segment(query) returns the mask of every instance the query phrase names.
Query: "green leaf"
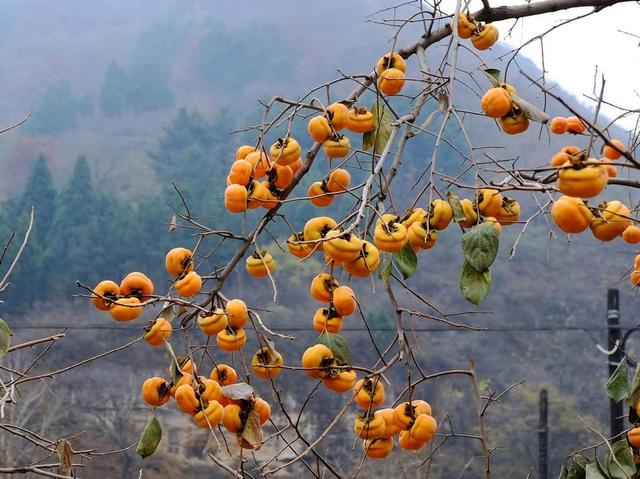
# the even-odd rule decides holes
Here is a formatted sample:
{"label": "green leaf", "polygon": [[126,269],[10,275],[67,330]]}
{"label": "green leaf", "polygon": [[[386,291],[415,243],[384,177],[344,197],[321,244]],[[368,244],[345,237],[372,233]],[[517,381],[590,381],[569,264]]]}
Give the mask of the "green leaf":
{"label": "green leaf", "polygon": [[499,244],[498,233],[492,224],[486,222],[473,227],[462,236],[462,248],[464,253],[465,259],[476,271],[481,272],[488,270],[491,265],[494,261],[497,255]]}
{"label": "green leaf", "polygon": [[465,220],[466,218],[458,196],[450,190],[447,194],[448,200],[452,208],[454,221],[457,222]]}
{"label": "green leaf", "polygon": [[588,463],[585,468],[585,479],[608,479],[597,460],[598,459],[594,459]]}
{"label": "green leaf", "polygon": [[0,319],[0,359],[4,357],[8,352],[9,347],[10,343],[10,337],[11,333],[10,329],[8,325],[4,320]]}
{"label": "green leaf", "polygon": [[628,376],[628,369],[626,360],[623,359],[612,374],[608,380],[604,387],[609,397],[613,400],[617,402],[628,397],[630,393],[630,388]]}
{"label": "green leaf", "polygon": [[616,463],[610,453],[606,455],[605,464],[609,477],[613,479],[626,479],[629,477],[633,477],[637,472],[631,448],[630,448],[626,438],[625,438],[618,441],[612,445],[612,449],[616,458],[622,467],[622,469]]}
{"label": "green leaf", "polygon": [[491,274],[489,270],[479,272],[465,260],[461,271],[460,288],[463,295],[469,302],[478,305],[490,291],[491,285]]}
{"label": "green leaf", "polygon": [[501,83],[501,71],[497,69],[485,69],[484,72],[491,83],[493,87],[499,86]]}
{"label": "green leaf", "polygon": [[407,243],[400,252],[394,253],[393,257],[398,268],[403,275],[404,279],[407,279],[413,275],[417,269],[417,255],[413,250],[410,244]]}
{"label": "green leaf", "polygon": [[315,344],[323,344],[329,348],[332,351],[335,358],[341,364],[351,364],[351,352],[347,340],[338,334],[330,333],[323,333],[316,340]]}
{"label": "green leaf", "polygon": [[566,466],[563,462],[562,466],[558,479],[567,479],[568,475],[568,471]]}
{"label": "green leaf", "polygon": [[585,479],[585,467],[589,461],[586,457],[580,454],[577,454],[572,457],[572,461],[567,469],[566,479]]}
{"label": "green leaf", "polygon": [[366,151],[373,147],[376,154],[382,153],[392,132],[392,128],[391,124],[394,120],[390,112],[382,105],[381,113],[378,113],[377,105],[374,103],[370,110],[376,120],[376,127],[373,129],[363,134],[363,144],[362,148]]}
{"label": "green leaf", "polygon": [[638,364],[631,384],[629,397],[628,397],[627,401],[630,406],[635,408],[635,407],[640,401],[640,364]]}
{"label": "green leaf", "polygon": [[440,110],[434,110],[434,111],[430,113],[428,117],[425,120],[419,127],[418,135],[420,133],[424,133],[424,132],[429,126],[433,120],[435,116],[435,115]]}
{"label": "green leaf", "polygon": [[148,418],[146,425],[136,449],[136,451],[143,459],[154,454],[162,436],[162,430],[160,424],[155,415],[151,414]]}
{"label": "green leaf", "polygon": [[528,119],[538,122],[543,123],[547,123],[550,118],[545,112],[533,105],[520,98],[516,94],[512,94],[512,100],[520,109]]}
{"label": "green leaf", "polygon": [[380,265],[378,271],[379,278],[386,284],[391,276],[392,270],[392,263],[391,258],[392,258],[391,254],[387,253],[381,253],[381,260]]}
{"label": "green leaf", "polygon": [[173,349],[171,345],[168,341],[164,341],[163,345],[170,357],[170,365],[169,370],[171,379],[173,384],[177,384],[182,377],[183,376],[181,372],[177,358]]}

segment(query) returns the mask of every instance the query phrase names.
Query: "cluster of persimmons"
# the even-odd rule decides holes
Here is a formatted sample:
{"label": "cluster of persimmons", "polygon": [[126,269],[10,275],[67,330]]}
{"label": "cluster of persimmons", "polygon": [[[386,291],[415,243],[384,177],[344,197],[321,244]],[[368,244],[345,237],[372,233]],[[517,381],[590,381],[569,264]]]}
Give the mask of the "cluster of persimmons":
{"label": "cluster of persimmons", "polygon": [[[357,225],[347,226],[326,215],[313,217],[287,239],[288,252],[303,260],[315,254],[323,255],[325,268],[311,280],[310,295],[322,304],[314,313],[311,326],[321,335],[339,334],[346,318],[359,308],[352,287],[341,285],[336,276],[341,273],[351,277],[368,277],[378,269],[383,253],[398,253],[409,247],[416,253],[434,247],[440,231],[456,222],[463,230],[484,222],[492,224],[500,235],[501,227],[520,220],[520,204],[493,187],[479,188],[471,199],[436,198],[423,207],[415,206],[401,214],[387,212],[378,216],[369,238],[356,232]],[[384,458],[392,451],[396,435],[401,449],[418,450],[436,435],[437,425],[427,401],[413,399],[393,407],[379,409],[385,400],[381,374],[370,374],[359,379],[355,369],[322,340],[305,350],[300,363],[306,375],[321,382],[327,389],[339,393],[351,392],[354,403],[363,410],[356,415],[354,430],[369,458]],[[603,159],[590,159],[585,151],[570,145],[552,157],[551,166],[557,170],[557,187],[564,195],[554,203],[550,213],[555,224],[565,233],[578,233],[590,228],[595,237],[606,242],[620,236],[630,244],[640,243],[640,228],[634,224],[629,208],[619,201],[606,201],[593,208],[584,201],[600,194],[617,171],[613,161],[621,157],[625,147],[619,140],[612,140],[603,147]],[[210,428],[221,424],[236,437],[241,447],[252,448],[257,445],[242,438],[250,417],[262,424],[270,418],[270,404],[253,394],[237,400],[227,387],[238,384],[238,373],[230,366],[218,363],[207,377],[197,374],[199,367],[191,358],[177,357],[172,365],[168,379],[151,376],[142,386],[142,399],[155,409],[173,398],[180,410],[192,416],[198,426]],[[224,202],[229,213],[240,213],[259,207],[272,209],[280,202],[303,166],[300,143],[287,133],[269,147],[244,145],[238,148],[227,178]],[[353,149],[345,131],[362,135],[376,130],[379,119],[368,109],[333,102],[308,121],[309,139],[322,144],[323,153],[331,160],[348,157]],[[208,310],[197,315],[197,325],[206,337],[216,336],[217,347],[230,352],[241,350],[248,340],[244,325],[257,316],[243,301],[216,295]],[[101,281],[92,292],[93,304],[120,322],[138,318],[147,300],[153,299],[153,282],[141,272],[129,273],[119,284],[109,280]],[[485,115],[497,119],[504,133],[517,134],[527,130],[530,121],[517,103],[517,93],[514,87],[504,82],[489,89],[480,100]],[[194,298],[202,289],[202,279],[196,272],[192,250],[178,246],[166,254],[166,271],[176,279],[171,286],[181,298]],[[351,174],[339,166],[309,186],[307,200],[318,209],[331,206],[336,196],[351,191]],[[406,63],[398,53],[388,53],[376,63],[376,89],[385,96],[400,94],[405,83]],[[470,40],[479,51],[490,47],[499,37],[494,25],[478,22],[467,12],[459,15],[458,36]],[[285,366],[282,356],[269,341],[252,356],[251,371],[256,378],[274,380]],[[253,277],[271,276],[277,264],[269,251],[256,249],[245,261],[246,272]],[[145,327],[144,339],[153,347],[164,345],[172,334],[172,323],[162,313]],[[552,119],[549,130],[557,134],[582,134],[586,126],[576,117]],[[640,254],[636,260],[631,282],[640,283]]]}

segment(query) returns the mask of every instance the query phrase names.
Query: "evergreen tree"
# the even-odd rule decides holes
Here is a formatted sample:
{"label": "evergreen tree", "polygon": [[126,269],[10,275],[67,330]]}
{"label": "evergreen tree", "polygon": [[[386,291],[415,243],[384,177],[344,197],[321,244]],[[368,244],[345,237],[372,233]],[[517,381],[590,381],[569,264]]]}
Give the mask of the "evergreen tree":
{"label": "evergreen tree", "polygon": [[98,281],[101,273],[110,259],[107,255],[109,246],[106,240],[112,233],[109,227],[109,218],[105,218],[102,214],[105,209],[92,185],[90,170],[86,158],[82,156],[76,161],[72,174],[67,183],[58,196],[56,210],[47,241],[47,249],[43,267],[48,272],[47,290],[54,294],[69,298],[75,289],[74,281],[79,280],[91,284]]}
{"label": "evergreen tree", "polygon": [[26,183],[25,188],[19,200],[19,215],[28,215],[33,205],[36,209],[36,220],[32,237],[34,242],[39,244],[43,243],[49,231],[55,212],[55,206],[56,192],[53,185],[51,172],[48,166],[45,156],[41,153],[37,159],[29,176]]}
{"label": "evergreen tree", "polygon": [[32,120],[25,127],[34,134],[50,134],[55,135],[73,128],[77,125],[79,116],[91,114],[93,109],[90,99],[86,96],[81,98],[74,97],[70,83],[65,81],[49,88],[39,103],[34,109]]}
{"label": "evergreen tree", "polygon": [[100,93],[100,104],[102,112],[107,116],[114,117],[119,116],[127,109],[128,95],[128,85],[129,81],[123,67],[122,69],[114,59],[108,66]]}

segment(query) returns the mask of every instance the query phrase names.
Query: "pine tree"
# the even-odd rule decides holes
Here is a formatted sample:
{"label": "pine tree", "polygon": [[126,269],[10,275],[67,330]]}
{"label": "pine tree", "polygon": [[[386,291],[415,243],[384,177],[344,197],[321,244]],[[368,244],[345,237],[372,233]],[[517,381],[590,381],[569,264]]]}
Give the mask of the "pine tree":
{"label": "pine tree", "polygon": [[[8,204],[6,210],[9,221],[14,224],[13,229],[17,238],[22,238],[28,225],[31,208],[35,206],[35,220],[29,241],[13,274],[8,292],[7,304],[11,307],[18,307],[24,304],[30,304],[40,296],[47,273],[42,269],[42,262],[45,255],[47,244],[47,237],[55,211],[56,192],[52,180],[52,176],[47,164],[46,158],[41,153],[36,161],[28,178],[22,194],[18,199]],[[17,250],[20,240],[16,239],[11,252],[13,256]]]}
{"label": "pine tree", "polygon": [[108,66],[100,93],[100,103],[102,112],[107,116],[114,117],[120,116],[127,109],[128,85],[128,79],[124,69],[120,67],[114,59]]}
{"label": "pine tree", "polygon": [[40,153],[28,178],[23,192],[19,201],[19,215],[28,215],[33,205],[36,209],[36,216],[37,220],[34,226],[33,237],[34,243],[42,243],[45,239],[49,231],[55,212],[55,206],[56,192],[53,185],[51,172],[48,166],[47,161],[44,155]]}
{"label": "pine tree", "polygon": [[47,241],[46,257],[43,266],[48,275],[47,290],[66,299],[75,291],[75,281],[80,280],[92,283],[100,279],[100,271],[103,270],[108,261],[105,250],[108,246],[104,237],[110,234],[108,218],[102,217],[103,206],[99,203],[97,195],[92,185],[91,174],[86,158],[82,156],[77,159],[71,176],[57,198],[57,206]]}

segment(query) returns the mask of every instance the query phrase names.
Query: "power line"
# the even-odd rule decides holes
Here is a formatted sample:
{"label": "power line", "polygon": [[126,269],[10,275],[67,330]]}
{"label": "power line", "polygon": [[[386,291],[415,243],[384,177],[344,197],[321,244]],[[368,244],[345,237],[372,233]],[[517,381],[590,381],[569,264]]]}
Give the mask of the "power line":
{"label": "power line", "polygon": [[[575,326],[554,326],[530,327],[524,326],[522,327],[500,327],[490,328],[486,330],[475,330],[463,328],[425,327],[407,327],[405,331],[418,332],[449,333],[454,332],[477,333],[534,332],[607,332],[606,326],[579,327]],[[133,331],[142,332],[142,327],[133,327],[110,325],[83,325],[61,324],[47,324],[45,325],[23,325],[9,326],[13,330],[19,330],[52,329],[58,330],[62,329],[71,330],[110,330]],[[281,327],[269,325],[270,329],[283,332],[311,332],[316,330],[312,327],[294,326],[285,326]],[[396,332],[396,327],[372,327],[368,329],[373,332]],[[349,327],[347,326],[342,328],[341,332],[366,332],[368,328],[362,327]],[[621,327],[622,330],[630,330],[636,328],[631,326],[629,327]]]}

